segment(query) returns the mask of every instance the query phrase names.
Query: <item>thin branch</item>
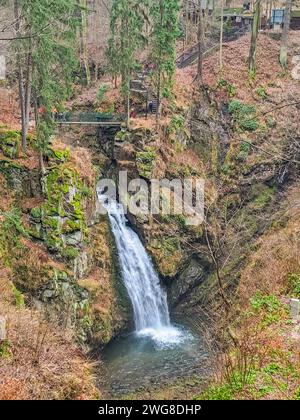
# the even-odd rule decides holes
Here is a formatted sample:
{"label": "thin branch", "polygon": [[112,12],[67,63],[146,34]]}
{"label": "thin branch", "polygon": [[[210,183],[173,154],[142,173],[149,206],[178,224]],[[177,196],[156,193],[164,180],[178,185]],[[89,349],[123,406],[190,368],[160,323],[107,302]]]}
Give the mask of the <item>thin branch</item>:
{"label": "thin branch", "polygon": [[266,115],[276,110],[282,109],[282,108],[286,107],[300,104],[300,101],[296,101],[298,102],[293,102],[279,106],[275,107],[268,111],[261,113],[258,114],[262,115]]}
{"label": "thin branch", "polygon": [[279,159],[280,160],[287,162],[293,163],[300,164],[300,161],[298,161],[293,159],[289,159],[285,158],[282,156],[277,155],[277,156],[258,146],[253,144],[250,142],[246,140],[242,139],[241,141],[248,144],[252,147],[257,149],[270,156],[274,159],[274,157]]}

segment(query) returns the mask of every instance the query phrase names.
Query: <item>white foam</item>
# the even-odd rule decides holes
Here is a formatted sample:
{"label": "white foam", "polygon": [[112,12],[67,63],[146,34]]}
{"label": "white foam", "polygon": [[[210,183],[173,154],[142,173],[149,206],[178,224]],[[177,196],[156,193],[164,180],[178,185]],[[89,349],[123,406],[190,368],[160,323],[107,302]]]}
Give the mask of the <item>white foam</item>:
{"label": "white foam", "polygon": [[189,338],[188,334],[178,328],[170,326],[171,327],[148,328],[141,330],[136,333],[138,337],[148,337],[152,339],[157,345],[161,346],[165,346],[176,345],[180,344]]}

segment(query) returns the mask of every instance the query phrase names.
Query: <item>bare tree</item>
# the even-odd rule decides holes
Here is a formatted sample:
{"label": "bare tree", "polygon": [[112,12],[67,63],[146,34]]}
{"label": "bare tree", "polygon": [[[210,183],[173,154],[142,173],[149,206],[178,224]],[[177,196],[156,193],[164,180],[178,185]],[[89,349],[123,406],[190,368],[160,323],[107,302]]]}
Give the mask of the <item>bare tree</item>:
{"label": "bare tree", "polygon": [[198,50],[198,61],[197,78],[200,86],[203,84],[203,63],[204,43],[204,22],[202,10],[202,4],[201,0],[198,0],[199,13],[198,28],[197,34]]}
{"label": "bare tree", "polygon": [[[21,113],[22,131],[22,148],[24,152],[26,151],[27,141],[27,134],[29,121],[29,110],[25,109],[29,102],[30,107],[30,100],[28,82],[27,84],[27,88],[24,87],[24,74],[22,64],[22,57],[19,44],[17,41],[16,45],[17,67],[18,78],[19,86],[19,96]],[[20,26],[19,5],[19,0],[14,0],[14,7],[15,25],[16,37],[21,38]],[[27,77],[32,73],[28,68]]]}
{"label": "bare tree", "polygon": [[287,54],[289,35],[289,33],[291,17],[291,12],[292,0],[286,0],[285,10],[284,15],[284,24],[281,41],[280,56],[279,58],[281,66],[284,68],[287,68],[287,61],[288,63]]}
{"label": "bare tree", "polygon": [[219,59],[219,65],[221,71],[223,67],[223,38],[224,20],[224,0],[221,0],[221,15],[220,38],[220,42]]}
{"label": "bare tree", "polygon": [[261,5],[261,0],[256,0],[255,4],[254,5],[254,11],[252,27],[251,41],[249,57],[249,72],[251,73],[255,73],[256,67],[256,57],[257,43],[258,33],[260,25]]}
{"label": "bare tree", "polygon": [[88,15],[87,4],[87,0],[80,0],[81,14],[81,39],[83,58],[85,69],[87,86],[89,86],[91,82],[91,77],[89,64],[88,49],[87,42],[88,44]]}

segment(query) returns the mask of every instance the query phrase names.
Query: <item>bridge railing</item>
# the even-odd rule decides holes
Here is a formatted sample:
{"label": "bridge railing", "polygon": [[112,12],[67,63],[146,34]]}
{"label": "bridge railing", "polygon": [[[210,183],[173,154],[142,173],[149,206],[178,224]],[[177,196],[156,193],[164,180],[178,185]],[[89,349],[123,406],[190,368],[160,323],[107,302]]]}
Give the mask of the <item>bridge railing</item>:
{"label": "bridge railing", "polygon": [[85,112],[65,112],[63,113],[58,113],[54,114],[54,118],[55,122],[60,123],[98,123],[121,122],[125,120],[124,115],[117,115],[109,113]]}

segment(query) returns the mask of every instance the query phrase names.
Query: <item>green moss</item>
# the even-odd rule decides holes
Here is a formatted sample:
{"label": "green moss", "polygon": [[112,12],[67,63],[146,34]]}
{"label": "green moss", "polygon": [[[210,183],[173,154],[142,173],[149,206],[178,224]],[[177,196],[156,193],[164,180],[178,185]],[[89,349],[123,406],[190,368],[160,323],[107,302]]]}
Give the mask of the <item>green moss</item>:
{"label": "green moss", "polygon": [[136,157],[136,162],[138,171],[140,176],[144,178],[149,179],[151,178],[155,163],[156,159],[156,153],[154,149],[150,147],[146,147],[144,152],[137,152]]}
{"label": "green moss", "polygon": [[[67,163],[63,162],[58,165],[51,168],[45,179],[46,200],[42,206],[31,211],[32,223],[34,226],[38,223],[41,227],[30,229],[32,236],[44,239],[46,245],[50,251],[61,253],[65,258],[70,259],[74,258],[74,250],[70,250],[65,247],[65,243],[63,239],[63,235],[71,234],[76,231],[81,231],[84,238],[88,234],[85,209],[86,200],[90,198],[92,194],[91,189],[86,186],[82,181],[77,171]],[[64,153],[64,160],[69,155]]]}
{"label": "green moss", "polygon": [[252,195],[254,196],[254,200],[252,204],[253,209],[257,210],[261,210],[265,208],[271,201],[274,196],[274,187],[264,186],[266,185],[261,184],[257,184],[252,187]]}
{"label": "green moss", "polygon": [[160,238],[156,238],[152,240],[148,247],[149,250],[152,254],[156,262],[160,272],[162,274],[165,276],[171,276],[175,275],[177,271],[182,260],[182,253],[179,238],[171,236],[173,237]]}
{"label": "green moss", "polygon": [[70,149],[58,150],[51,149],[52,153],[52,154],[56,161],[57,160],[59,162],[63,162],[61,163],[68,162],[70,159]]}
{"label": "green moss", "polygon": [[300,400],[300,386],[299,386],[296,391],[294,395],[294,400]]}
{"label": "green moss", "polygon": [[55,252],[59,252],[63,249],[63,245],[64,245],[61,237],[59,234],[55,234],[51,232],[46,232],[46,234],[44,238],[46,246],[47,246],[49,250]]}
{"label": "green moss", "polygon": [[7,359],[11,358],[12,355],[11,346],[10,342],[8,340],[4,340],[4,341],[0,343],[0,358]]}
{"label": "green moss", "polygon": [[295,273],[289,273],[287,277],[289,291],[292,295],[293,296],[297,298],[300,298],[300,275]]}
{"label": "green moss", "polygon": [[40,207],[36,207],[36,208],[31,209],[30,216],[31,214],[31,217],[37,221],[40,221],[42,216],[42,211]]}
{"label": "green moss", "polygon": [[19,131],[3,131],[5,132],[0,132],[0,148],[5,156],[11,159],[13,159],[19,156],[19,152],[21,143],[21,135]]}
{"label": "green moss", "polygon": [[73,247],[67,247],[63,249],[61,253],[63,257],[67,258],[69,260],[73,260],[78,257],[79,253],[79,250],[77,248]]}
{"label": "green moss", "polygon": [[20,309],[21,308],[25,307],[25,303],[23,294],[14,286],[13,286],[12,290],[15,301],[16,306]]}
{"label": "green moss", "polygon": [[249,208],[245,208],[240,211],[236,219],[236,224],[237,228],[242,231],[246,238],[252,239],[255,234],[257,233],[258,229],[258,222],[256,217],[249,212]]}
{"label": "green moss", "polygon": [[72,233],[76,231],[81,230],[81,224],[80,220],[75,220],[67,219],[64,223],[62,227],[62,233],[66,234],[67,233]]}
{"label": "green moss", "polygon": [[46,228],[50,228],[51,230],[58,231],[59,227],[59,223],[58,219],[54,217],[47,216],[43,218],[43,226]]}
{"label": "green moss", "polygon": [[24,248],[20,240],[21,237],[29,237],[23,225],[21,217],[21,213],[18,208],[14,208],[9,211],[4,213],[0,212],[1,217],[0,224],[0,257],[6,266],[11,266],[14,259],[18,259],[22,253],[23,248]]}

